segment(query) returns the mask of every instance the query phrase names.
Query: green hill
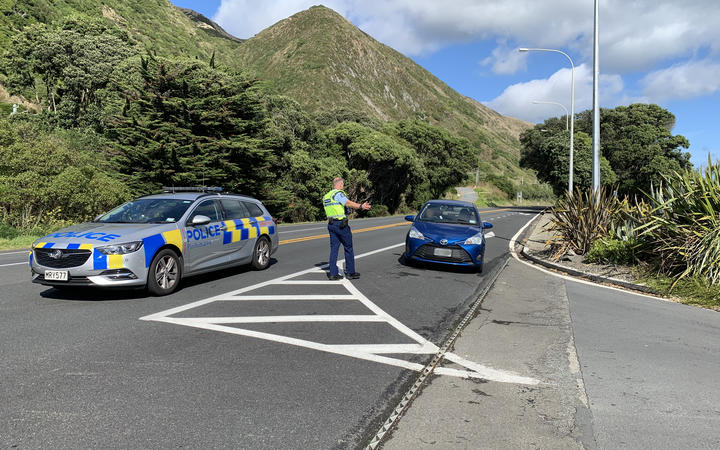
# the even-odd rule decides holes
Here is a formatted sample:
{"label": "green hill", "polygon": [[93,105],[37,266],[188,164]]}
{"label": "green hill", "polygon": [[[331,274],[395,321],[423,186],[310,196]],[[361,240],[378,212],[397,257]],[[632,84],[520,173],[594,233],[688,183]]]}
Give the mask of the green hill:
{"label": "green hill", "polygon": [[29,25],[36,23],[50,24],[63,18],[77,14],[82,14],[92,17],[103,17],[127,32],[133,40],[140,43],[149,50],[164,56],[181,56],[209,59],[215,50],[219,63],[233,64],[232,53],[242,41],[229,35],[216,24],[196,12],[175,7],[165,0],[0,0],[0,48],[5,48],[14,33]]}
{"label": "green hill", "polygon": [[426,120],[467,138],[481,149],[480,158],[492,163],[497,169],[517,171],[519,156],[518,134],[531,125],[524,122],[503,116],[479,103],[461,95],[410,59],[366,34],[331,9],[321,6],[316,6],[281,21],[257,34],[238,47],[237,51],[241,65],[255,73],[260,79],[272,81],[277,92],[290,96],[311,111],[329,110],[340,107],[363,112],[382,120],[395,120],[417,118]]}
{"label": "green hill", "polygon": [[[50,24],[68,16],[80,14],[111,21],[147,50],[163,56],[181,56],[209,60],[214,53],[216,63],[250,72],[266,82],[271,90],[294,99],[310,112],[330,111],[342,108],[363,113],[383,120],[422,119],[469,139],[477,147],[482,170],[519,178],[522,172],[519,168],[519,134],[531,124],[503,116],[476,101],[461,95],[407,57],[367,35],[331,9],[318,5],[283,20],[245,41],[233,37],[212,21],[193,11],[175,7],[166,0],[0,0],[0,46],[4,47],[16,32],[33,23]],[[0,89],[0,101],[7,98]],[[533,177],[524,173],[526,180]]]}

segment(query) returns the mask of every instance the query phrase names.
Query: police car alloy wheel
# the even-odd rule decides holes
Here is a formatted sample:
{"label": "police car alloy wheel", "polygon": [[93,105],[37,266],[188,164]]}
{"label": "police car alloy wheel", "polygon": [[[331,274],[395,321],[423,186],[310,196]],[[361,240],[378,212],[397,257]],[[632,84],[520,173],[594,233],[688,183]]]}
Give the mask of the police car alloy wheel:
{"label": "police car alloy wheel", "polygon": [[159,252],[154,257],[149,270],[147,287],[152,294],[160,296],[170,294],[178,287],[181,277],[181,265],[180,260],[176,253],[169,249],[164,249]]}
{"label": "police car alloy wheel", "polygon": [[255,269],[262,270],[268,267],[270,260],[271,249],[269,241],[264,237],[262,237],[257,240],[254,250],[252,264]]}

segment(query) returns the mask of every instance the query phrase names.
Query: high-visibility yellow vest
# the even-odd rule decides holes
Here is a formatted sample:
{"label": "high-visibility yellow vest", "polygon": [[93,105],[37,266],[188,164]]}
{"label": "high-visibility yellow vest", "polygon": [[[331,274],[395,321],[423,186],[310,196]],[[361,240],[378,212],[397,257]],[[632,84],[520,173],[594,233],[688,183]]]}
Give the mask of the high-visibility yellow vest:
{"label": "high-visibility yellow vest", "polygon": [[345,207],[339,202],[334,199],[335,194],[342,193],[347,197],[343,190],[333,189],[326,194],[323,198],[323,204],[327,218],[342,219],[346,217],[345,211]]}

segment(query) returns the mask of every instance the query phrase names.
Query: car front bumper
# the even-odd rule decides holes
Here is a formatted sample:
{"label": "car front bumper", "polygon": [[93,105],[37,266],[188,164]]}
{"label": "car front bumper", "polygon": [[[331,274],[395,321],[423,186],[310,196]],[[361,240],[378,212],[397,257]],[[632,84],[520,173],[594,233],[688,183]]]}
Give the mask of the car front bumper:
{"label": "car front bumper", "polygon": [[[73,249],[68,249],[52,247],[53,250],[61,250],[64,254],[72,250],[77,250],[71,257],[64,257],[54,260],[48,257],[48,252],[46,248],[39,247],[32,250],[29,259],[32,276],[32,282],[50,286],[88,286],[111,287],[135,287],[144,286],[147,281],[147,271],[145,260],[144,249],[124,255],[105,255],[93,248]],[[59,272],[67,272],[67,280],[55,280],[45,278],[48,271]],[[82,257],[77,256],[83,249]],[[86,254],[86,260],[82,261]]]}
{"label": "car front bumper", "polygon": [[412,238],[408,237],[406,240],[406,249],[405,253],[406,257],[412,260],[450,265],[474,267],[482,265],[484,256],[484,244],[474,245],[469,245],[457,243],[450,243],[443,245],[427,240]]}

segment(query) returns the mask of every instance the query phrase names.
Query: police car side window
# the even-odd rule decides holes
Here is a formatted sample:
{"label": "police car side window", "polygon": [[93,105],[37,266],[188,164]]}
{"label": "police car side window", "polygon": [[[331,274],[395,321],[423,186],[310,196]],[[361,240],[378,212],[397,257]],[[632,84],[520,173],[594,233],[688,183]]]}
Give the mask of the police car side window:
{"label": "police car side window", "polygon": [[249,213],[246,208],[241,202],[237,200],[227,199],[222,199],[221,202],[226,214],[226,220],[236,219],[240,219],[250,217]]}
{"label": "police car side window", "polygon": [[215,200],[208,200],[201,203],[193,212],[190,218],[191,221],[195,216],[199,215],[203,215],[209,217],[212,222],[220,221],[221,219],[218,206]]}
{"label": "police car side window", "polygon": [[247,202],[243,202],[244,204],[247,208],[250,214],[250,217],[257,217],[265,215],[261,208],[257,205],[253,203]]}

